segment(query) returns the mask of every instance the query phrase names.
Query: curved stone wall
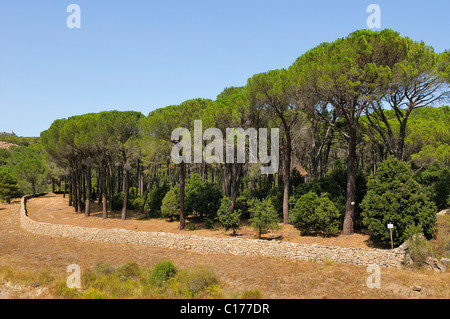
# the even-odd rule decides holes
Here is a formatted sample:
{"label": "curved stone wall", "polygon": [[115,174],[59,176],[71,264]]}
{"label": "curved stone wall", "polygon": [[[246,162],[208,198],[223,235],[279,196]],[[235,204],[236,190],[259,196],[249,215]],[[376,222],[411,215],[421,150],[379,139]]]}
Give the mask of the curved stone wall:
{"label": "curved stone wall", "polygon": [[147,232],[118,229],[109,229],[89,228],[77,226],[53,224],[34,221],[27,216],[26,201],[32,196],[24,196],[21,201],[20,214],[21,227],[28,231],[37,234],[104,242],[121,243],[127,243],[152,246],[153,247],[187,250],[202,253],[229,254],[238,255],[253,255],[289,258],[303,260],[333,261],[335,262],[365,266],[375,264],[384,267],[401,267],[405,253],[402,248],[390,250],[359,248],[343,248],[335,246],[308,245],[296,243],[250,239],[232,238],[217,238],[159,232]]}

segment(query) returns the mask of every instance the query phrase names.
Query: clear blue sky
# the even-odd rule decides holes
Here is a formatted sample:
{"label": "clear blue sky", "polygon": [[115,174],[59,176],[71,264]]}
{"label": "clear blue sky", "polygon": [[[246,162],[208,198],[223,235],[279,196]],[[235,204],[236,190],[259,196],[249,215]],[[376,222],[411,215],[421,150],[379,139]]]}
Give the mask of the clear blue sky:
{"label": "clear blue sky", "polygon": [[[146,115],[152,110],[198,97],[214,99],[225,87],[245,85],[248,78],[257,73],[279,68],[287,68],[299,55],[323,42],[333,41],[358,29],[366,29],[367,6],[372,3],[380,5],[382,28],[391,28],[415,40],[422,40],[439,52],[450,49],[450,0],[410,1],[347,0],[337,1],[284,1],[244,0],[210,1],[88,0],[43,0],[39,1],[11,0],[0,0],[0,131],[14,131],[21,136],[39,136],[40,132],[48,128],[55,119],[104,110],[136,110]],[[66,27],[67,6],[73,3],[81,7],[81,29],[70,29]]]}

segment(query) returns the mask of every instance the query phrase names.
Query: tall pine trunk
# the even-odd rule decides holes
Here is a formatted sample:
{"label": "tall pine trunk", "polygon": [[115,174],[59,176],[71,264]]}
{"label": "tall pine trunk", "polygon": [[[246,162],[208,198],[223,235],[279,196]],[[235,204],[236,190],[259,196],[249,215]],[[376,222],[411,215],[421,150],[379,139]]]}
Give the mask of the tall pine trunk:
{"label": "tall pine trunk", "polygon": [[103,219],[107,219],[108,218],[107,207],[107,186],[106,182],[107,176],[106,164],[104,162],[102,166],[101,178],[102,198],[102,207]]}
{"label": "tall pine trunk", "polygon": [[356,188],[356,129],[352,127],[350,129],[348,151],[347,180],[346,208],[346,210],[343,223],[342,232],[343,235],[352,235],[354,232],[354,220],[355,210]]}
{"label": "tall pine trunk", "polygon": [[124,167],[124,173],[125,177],[124,184],[124,194],[125,194],[123,203],[122,212],[122,220],[126,220],[127,216],[127,208],[129,193],[130,174],[128,167]]}
{"label": "tall pine trunk", "polygon": [[185,163],[181,161],[180,166],[180,230],[183,230],[185,227],[185,178],[186,172]]}
{"label": "tall pine trunk", "polygon": [[286,128],[286,150],[285,154],[284,173],[284,182],[283,205],[283,222],[284,224],[288,224],[289,218],[289,202],[290,180],[291,158],[291,139],[290,132],[288,128]]}
{"label": "tall pine trunk", "polygon": [[90,216],[91,206],[91,165],[88,158],[88,160],[86,166],[86,192],[85,211],[85,216],[88,217]]}

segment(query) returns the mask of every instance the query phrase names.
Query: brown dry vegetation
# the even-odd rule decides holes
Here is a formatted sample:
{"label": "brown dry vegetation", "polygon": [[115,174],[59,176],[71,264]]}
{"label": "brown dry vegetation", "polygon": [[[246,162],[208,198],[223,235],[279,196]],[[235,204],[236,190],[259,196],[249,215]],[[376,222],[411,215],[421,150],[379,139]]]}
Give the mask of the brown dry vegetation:
{"label": "brown dry vegetation", "polygon": [[[441,298],[450,299],[450,290],[449,286],[450,274],[424,270],[418,271],[382,268],[381,273],[381,289],[370,289],[365,285],[369,274],[364,267],[340,264],[331,262],[308,262],[266,257],[207,254],[127,244],[117,244],[93,242],[31,234],[21,229],[19,221],[19,202],[10,205],[0,204],[0,290],[11,289],[10,297],[21,298],[52,298],[55,287],[53,278],[64,281],[68,274],[66,270],[69,264],[79,264],[82,270],[89,269],[100,262],[112,263],[115,267],[131,261],[146,267],[152,267],[159,261],[171,259],[178,269],[191,269],[199,265],[206,265],[212,269],[220,282],[224,297],[232,298],[241,296],[243,292],[258,289],[264,298]],[[64,207],[57,206],[58,197],[30,200],[29,210],[31,217],[38,219],[39,214],[35,209],[42,203],[41,217],[46,210],[49,217],[65,216],[63,222],[79,220],[80,224],[85,216],[72,216],[70,211],[62,214]],[[127,228],[141,230],[143,223],[148,221],[129,220],[121,224]],[[421,293],[410,290],[413,285],[421,286]],[[94,222],[104,222],[106,227],[115,220],[102,221],[91,218]]]}

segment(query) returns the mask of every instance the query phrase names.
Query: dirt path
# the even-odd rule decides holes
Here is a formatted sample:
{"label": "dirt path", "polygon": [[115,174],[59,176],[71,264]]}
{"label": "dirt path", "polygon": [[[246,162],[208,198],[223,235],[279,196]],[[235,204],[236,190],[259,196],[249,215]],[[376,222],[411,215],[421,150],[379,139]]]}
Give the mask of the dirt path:
{"label": "dirt path", "polygon": [[[206,254],[166,249],[161,249],[138,245],[89,242],[65,238],[56,238],[28,233],[20,227],[19,214],[19,206],[17,202],[11,205],[0,204],[0,267],[12,267],[20,270],[37,272],[42,271],[49,271],[56,277],[67,277],[66,268],[71,264],[79,264],[82,270],[87,269],[102,261],[117,266],[126,262],[136,262],[141,265],[150,267],[162,260],[172,260],[177,267],[187,268],[202,264],[212,267],[228,297],[240,296],[243,291],[257,289],[262,293],[264,298],[407,298],[412,297],[450,299],[450,289],[448,285],[450,274],[440,274],[430,271],[418,272],[390,269],[382,269],[381,276],[382,284],[381,289],[369,289],[366,285],[368,274],[365,267],[331,263],[296,261],[289,261],[282,259],[252,256],[237,256],[221,254]],[[411,288],[414,284],[422,287],[420,294],[411,294]],[[47,213],[56,216],[60,213],[58,205]],[[13,278],[0,278],[0,285],[10,282]],[[25,294],[17,297],[30,298],[30,295]],[[3,291],[4,296],[11,292]]]}

